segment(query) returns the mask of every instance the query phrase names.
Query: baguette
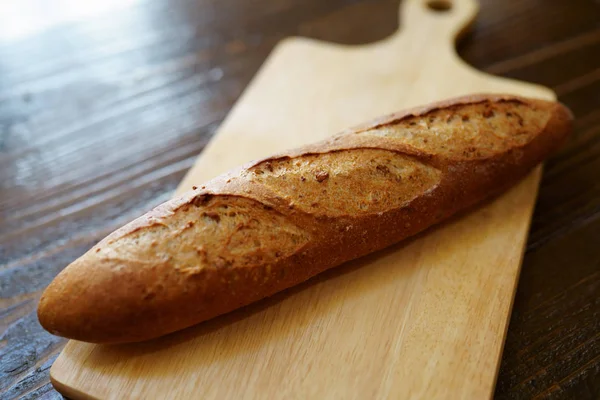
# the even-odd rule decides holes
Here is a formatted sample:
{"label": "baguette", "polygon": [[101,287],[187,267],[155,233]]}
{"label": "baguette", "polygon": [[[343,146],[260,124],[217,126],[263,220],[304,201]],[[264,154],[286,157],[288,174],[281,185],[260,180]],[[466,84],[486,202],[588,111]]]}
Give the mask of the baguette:
{"label": "baguette", "polygon": [[256,301],[304,281],[328,269],[398,242],[513,185],[562,144],[571,131],[572,114],[560,103],[503,95],[474,95],[441,102],[395,114],[344,132],[324,141],[248,164],[216,178],[176,199],[167,202],[114,232],[62,271],[46,289],[39,303],[38,316],[43,327],[54,334],[87,342],[108,343],[134,342],[158,337],[182,329]]}

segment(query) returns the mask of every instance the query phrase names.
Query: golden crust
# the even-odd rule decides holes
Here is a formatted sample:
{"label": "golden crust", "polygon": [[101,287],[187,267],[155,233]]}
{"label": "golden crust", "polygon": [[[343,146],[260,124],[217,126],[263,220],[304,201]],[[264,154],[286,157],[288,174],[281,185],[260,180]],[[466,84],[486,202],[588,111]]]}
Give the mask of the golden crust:
{"label": "golden crust", "polygon": [[503,95],[475,95],[445,101],[391,115],[342,133],[322,142],[250,163],[211,180],[201,187],[162,205],[114,232],[61,272],[43,293],[38,310],[39,321],[50,332],[78,340],[106,343],[129,342],[154,338],[189,326],[258,300],[301,282],[327,269],[395,243],[501,191],[513,184],[560,146],[570,132],[572,117],[568,109],[558,103]]}

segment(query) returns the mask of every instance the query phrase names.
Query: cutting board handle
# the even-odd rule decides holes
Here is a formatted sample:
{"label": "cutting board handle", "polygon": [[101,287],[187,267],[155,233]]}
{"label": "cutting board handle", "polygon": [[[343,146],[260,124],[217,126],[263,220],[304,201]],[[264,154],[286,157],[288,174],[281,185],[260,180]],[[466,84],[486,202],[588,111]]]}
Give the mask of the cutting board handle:
{"label": "cutting board handle", "polygon": [[453,47],[456,40],[467,31],[470,26],[474,21],[479,9],[479,5],[477,0],[402,0],[400,7],[400,30],[394,35],[413,38],[422,36],[425,30],[432,28],[436,31],[436,35],[427,35],[425,39],[432,40],[446,40]]}

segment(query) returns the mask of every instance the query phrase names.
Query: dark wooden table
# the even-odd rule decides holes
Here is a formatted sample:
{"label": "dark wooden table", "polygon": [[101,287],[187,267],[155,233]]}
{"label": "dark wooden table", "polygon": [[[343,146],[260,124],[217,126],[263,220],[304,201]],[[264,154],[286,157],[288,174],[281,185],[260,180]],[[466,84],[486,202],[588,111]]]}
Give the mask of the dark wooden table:
{"label": "dark wooden table", "polygon": [[[49,381],[48,370],[66,341],[45,332],[36,321],[35,308],[41,291],[60,270],[113,229],[167,199],[277,41],[289,35],[300,35],[354,45],[381,39],[396,30],[398,0],[164,0],[56,2],[51,8],[30,10],[26,6],[45,2],[23,0],[0,2],[0,398],[58,398]],[[491,73],[540,83],[553,88],[577,116],[575,135],[568,145],[547,163],[517,293],[496,390],[497,399],[546,398],[583,399],[600,398],[600,2],[596,0],[484,0],[472,33],[459,45],[459,53],[471,65]]]}

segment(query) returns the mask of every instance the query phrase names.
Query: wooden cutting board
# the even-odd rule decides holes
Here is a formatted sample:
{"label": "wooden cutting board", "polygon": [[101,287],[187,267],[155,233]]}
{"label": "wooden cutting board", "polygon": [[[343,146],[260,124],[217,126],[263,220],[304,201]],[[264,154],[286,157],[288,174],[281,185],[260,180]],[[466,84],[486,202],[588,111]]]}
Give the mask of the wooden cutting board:
{"label": "wooden cutting board", "polygon": [[[249,307],[157,340],[132,345],[104,346],[70,341],[51,369],[52,382],[61,393],[74,398],[205,399],[326,399],[415,398],[484,399],[492,395],[526,238],[542,168],[494,202],[430,230],[408,242],[332,270],[300,286]],[[466,65],[455,53],[454,42],[474,18],[478,8],[474,0],[435,1],[452,7],[445,12],[431,10],[424,0],[404,0],[401,12],[401,30],[382,42],[361,46],[335,45],[302,38],[287,39],[278,45],[180,186],[179,193],[241,163],[289,148],[315,141],[370,118],[439,99],[476,92],[502,92],[552,99],[555,95],[546,88],[489,76]]]}

